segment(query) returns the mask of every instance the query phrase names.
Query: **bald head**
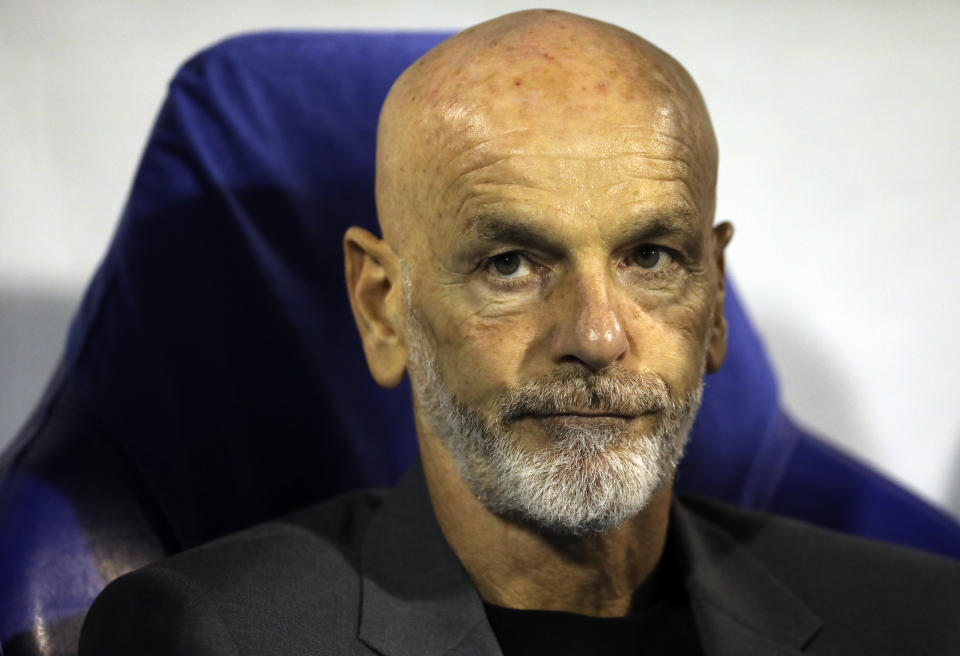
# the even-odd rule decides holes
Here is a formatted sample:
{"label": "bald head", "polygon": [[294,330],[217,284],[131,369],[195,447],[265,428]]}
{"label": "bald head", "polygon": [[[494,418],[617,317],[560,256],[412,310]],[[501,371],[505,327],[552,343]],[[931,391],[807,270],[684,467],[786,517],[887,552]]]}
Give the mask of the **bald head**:
{"label": "bald head", "polygon": [[551,134],[576,158],[580,137],[608,131],[607,139],[623,141],[635,135],[661,142],[670,155],[688,163],[699,188],[691,191],[700,212],[711,222],[717,159],[716,144],[706,107],[692,78],[673,58],[638,36],[616,26],[559,11],[534,10],[510,14],[467,29],[429,51],[402,74],[389,93],[380,118],[377,160],[377,204],[383,235],[402,255],[421,233],[441,227],[458,208],[457,190],[449,188],[451,173],[475,170],[485,159],[484,144],[493,139],[508,152],[513,148],[510,137],[533,130]]}

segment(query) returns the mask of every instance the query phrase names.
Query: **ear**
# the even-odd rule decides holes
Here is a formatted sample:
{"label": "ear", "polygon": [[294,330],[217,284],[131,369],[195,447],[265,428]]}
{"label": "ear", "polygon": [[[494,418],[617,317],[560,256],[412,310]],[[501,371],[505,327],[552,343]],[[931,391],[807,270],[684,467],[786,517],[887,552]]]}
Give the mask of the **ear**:
{"label": "ear", "polygon": [[713,315],[713,324],[707,349],[706,360],[706,369],[708,373],[716,372],[722,364],[725,358],[727,346],[727,324],[724,312],[725,288],[725,269],[724,252],[734,233],[733,225],[728,222],[722,222],[713,227],[712,237],[713,255],[716,267],[718,287]]}
{"label": "ear", "polygon": [[403,306],[400,261],[388,243],[360,227],[350,227],[344,237],[345,270],[348,295],[356,324],[360,334],[368,366],[376,382],[384,387],[394,387],[401,382],[405,369],[407,355],[403,319]]}

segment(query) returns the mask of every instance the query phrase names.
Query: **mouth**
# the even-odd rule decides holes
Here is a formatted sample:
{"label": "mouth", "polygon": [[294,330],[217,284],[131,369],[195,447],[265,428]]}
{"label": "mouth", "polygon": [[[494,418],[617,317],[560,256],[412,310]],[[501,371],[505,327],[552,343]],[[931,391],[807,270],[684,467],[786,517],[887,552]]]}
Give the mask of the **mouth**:
{"label": "mouth", "polygon": [[657,413],[654,409],[636,413],[619,411],[607,409],[587,409],[565,409],[560,411],[550,412],[532,412],[522,416],[521,418],[546,419],[557,418],[586,419],[614,419],[629,420]]}
{"label": "mouth", "polygon": [[573,409],[557,412],[530,413],[523,416],[518,419],[532,419],[550,424],[555,423],[564,423],[590,425],[605,423],[611,423],[626,424],[642,417],[655,414],[655,411],[648,411],[637,414],[620,412],[608,410],[584,409]]}
{"label": "mouth", "polygon": [[633,419],[634,415],[618,413],[595,411],[568,411],[565,412],[530,415],[531,417],[539,419],[561,419],[565,418],[576,419],[617,419],[626,420]]}

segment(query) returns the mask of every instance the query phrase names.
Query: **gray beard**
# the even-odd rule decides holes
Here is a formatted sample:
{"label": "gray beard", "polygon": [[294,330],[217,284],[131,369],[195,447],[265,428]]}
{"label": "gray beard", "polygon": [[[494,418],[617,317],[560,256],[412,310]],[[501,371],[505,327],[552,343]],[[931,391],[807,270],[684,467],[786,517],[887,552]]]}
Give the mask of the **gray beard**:
{"label": "gray beard", "polygon": [[[409,351],[408,371],[418,408],[452,454],[461,477],[475,496],[492,512],[555,534],[575,536],[606,532],[643,511],[663,486],[673,479],[702,399],[702,381],[683,400],[672,400],[665,381],[657,374],[611,370],[600,374],[569,368],[507,390],[496,398],[487,412],[480,412],[459,401],[446,385],[427,334],[408,304],[406,328]],[[525,448],[515,423],[527,417],[588,408],[600,413],[629,416],[655,412],[658,422],[648,433],[638,435],[623,419],[596,420],[589,426],[561,420],[542,421],[550,444],[536,449]]]}

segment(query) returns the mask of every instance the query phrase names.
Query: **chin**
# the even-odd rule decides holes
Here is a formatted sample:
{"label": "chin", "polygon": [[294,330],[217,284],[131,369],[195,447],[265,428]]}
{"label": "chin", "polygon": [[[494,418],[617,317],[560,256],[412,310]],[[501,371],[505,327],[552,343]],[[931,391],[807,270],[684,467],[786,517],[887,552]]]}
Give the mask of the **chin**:
{"label": "chin", "polygon": [[619,421],[610,426],[586,428],[579,424],[567,425],[563,431],[555,425],[549,447],[530,450],[519,447],[524,441],[517,436],[504,435],[503,439],[489,442],[484,457],[461,460],[461,474],[480,501],[498,515],[557,535],[582,536],[607,532],[643,512],[664,486],[672,480],[686,441],[686,432],[680,441],[662,431],[641,435],[629,435]]}

